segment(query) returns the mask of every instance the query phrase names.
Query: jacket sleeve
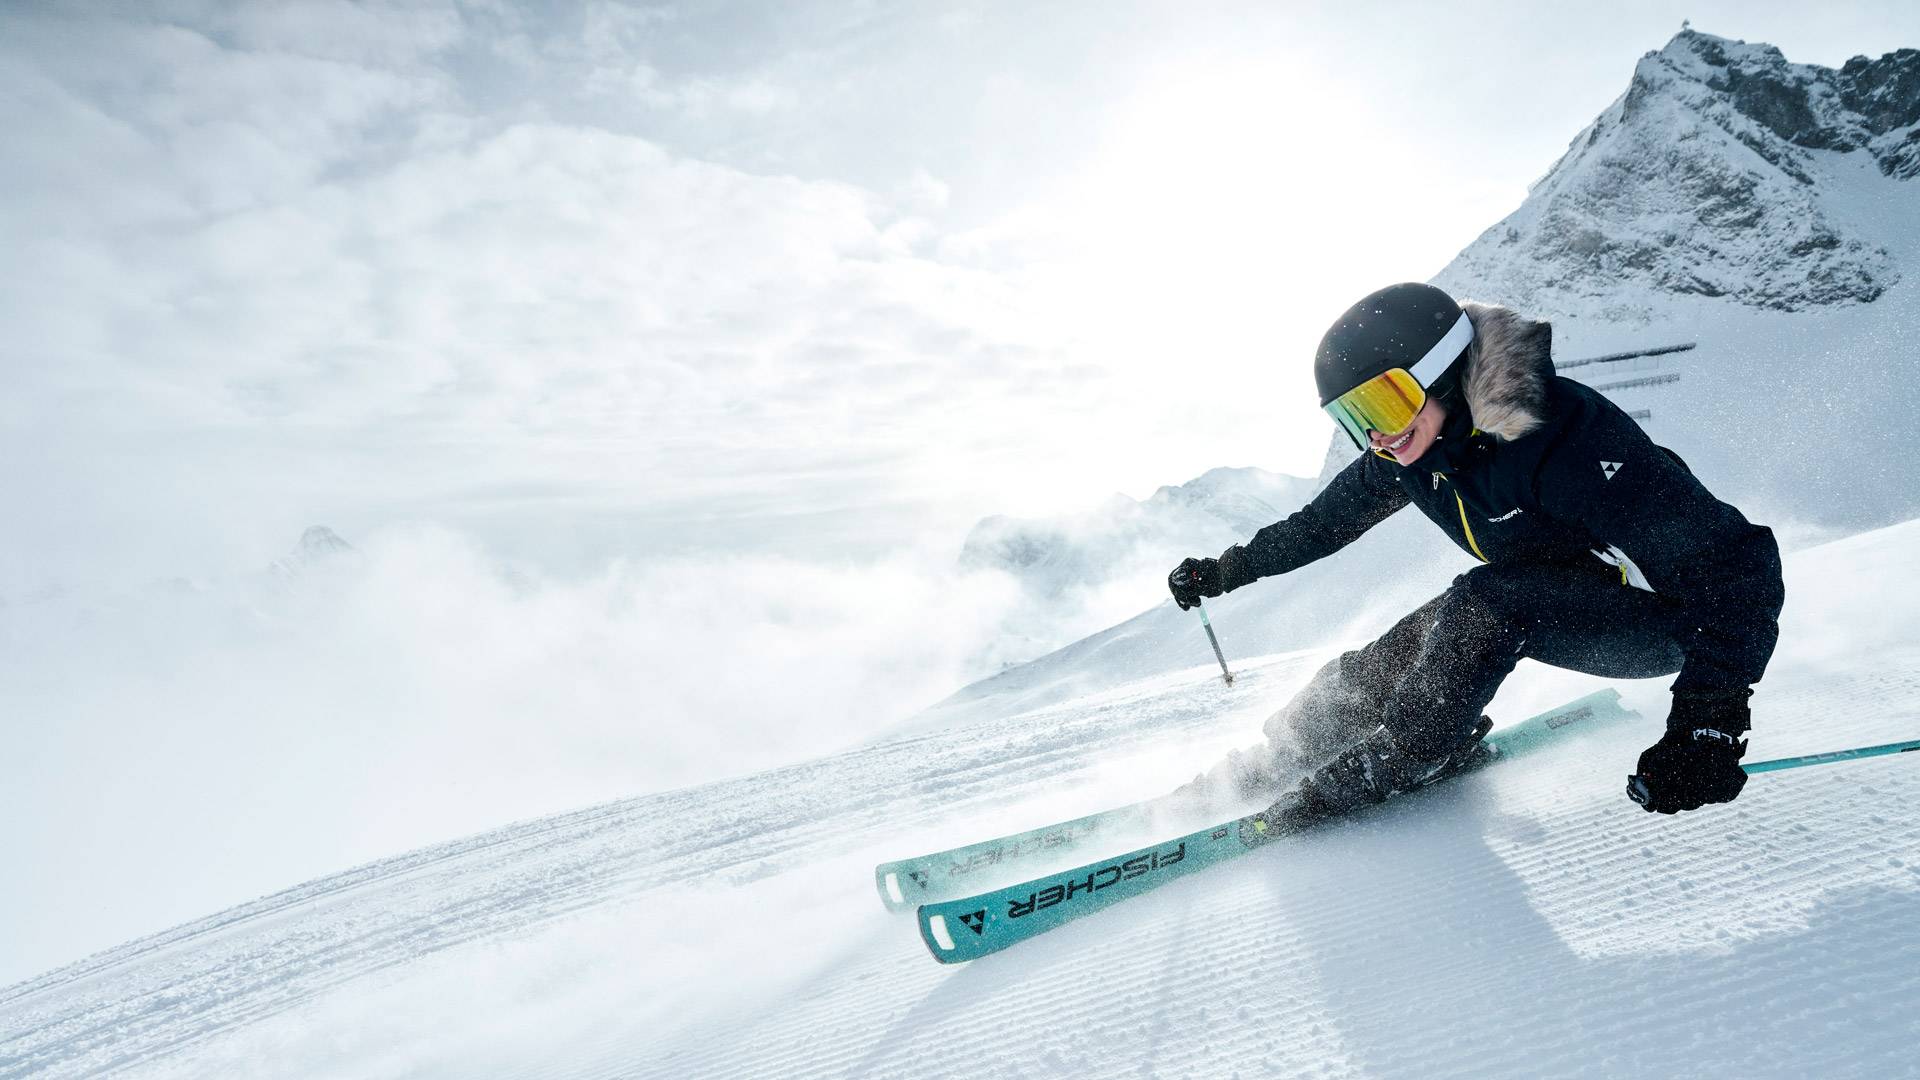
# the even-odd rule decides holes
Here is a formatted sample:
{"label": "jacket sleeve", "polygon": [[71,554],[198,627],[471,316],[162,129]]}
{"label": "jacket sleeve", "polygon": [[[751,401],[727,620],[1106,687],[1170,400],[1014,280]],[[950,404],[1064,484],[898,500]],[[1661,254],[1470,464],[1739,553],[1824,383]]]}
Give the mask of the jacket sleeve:
{"label": "jacket sleeve", "polygon": [[1551,518],[1579,523],[1597,540],[1626,556],[1655,592],[1683,606],[1679,637],[1685,660],[1673,687],[1674,692],[1741,690],[1760,680],[1776,644],[1784,591],[1779,549],[1770,530],[1747,520],[1739,510],[1713,496],[1675,455],[1654,443],[1624,415],[1604,418],[1550,450],[1536,474],[1536,498]]}
{"label": "jacket sleeve", "polygon": [[1306,506],[1284,519],[1259,530],[1247,544],[1230,546],[1220,557],[1223,589],[1230,591],[1263,577],[1283,574],[1333,554],[1409,503],[1411,497],[1388,472],[1387,464],[1372,454],[1363,454],[1344,469]]}

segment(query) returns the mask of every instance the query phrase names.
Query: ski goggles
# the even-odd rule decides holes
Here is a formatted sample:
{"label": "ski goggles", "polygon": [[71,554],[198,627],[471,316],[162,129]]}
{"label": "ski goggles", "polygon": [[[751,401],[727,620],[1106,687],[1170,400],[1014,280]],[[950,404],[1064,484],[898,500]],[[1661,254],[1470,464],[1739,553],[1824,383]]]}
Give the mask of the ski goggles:
{"label": "ski goggles", "polygon": [[1323,407],[1362,450],[1370,447],[1370,431],[1393,436],[1407,428],[1425,404],[1426,391],[1407,369],[1394,368],[1366,381]]}
{"label": "ski goggles", "polygon": [[1370,448],[1370,431],[1391,436],[1404,431],[1425,405],[1428,388],[1440,379],[1473,339],[1473,328],[1464,312],[1452,328],[1418,361],[1409,367],[1389,369],[1361,383],[1322,406],[1363,451]]}

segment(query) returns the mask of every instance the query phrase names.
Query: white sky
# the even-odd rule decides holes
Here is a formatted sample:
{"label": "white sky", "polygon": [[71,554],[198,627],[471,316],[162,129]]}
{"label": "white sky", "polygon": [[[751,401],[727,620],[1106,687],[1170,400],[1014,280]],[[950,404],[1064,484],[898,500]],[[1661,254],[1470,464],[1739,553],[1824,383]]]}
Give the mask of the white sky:
{"label": "white sky", "polygon": [[950,545],[981,514],[1072,508],[1238,463],[1311,474],[1327,440],[1303,367],[1317,333],[1351,298],[1388,281],[1427,277],[1505,211],[1688,14],[1705,31],[1781,44],[1791,59],[1827,63],[1920,42],[1913,5],[1620,4],[1564,6],[1548,16],[1525,4],[874,4],[514,5],[510,3],[11,4],[0,16],[0,265],[4,272],[0,449],[11,464],[0,594],[60,580],[202,572],[261,562],[316,520],[353,535],[397,518],[428,518],[478,533],[490,547],[566,571],[586,571],[613,555],[736,549],[858,558],[924,533]]}

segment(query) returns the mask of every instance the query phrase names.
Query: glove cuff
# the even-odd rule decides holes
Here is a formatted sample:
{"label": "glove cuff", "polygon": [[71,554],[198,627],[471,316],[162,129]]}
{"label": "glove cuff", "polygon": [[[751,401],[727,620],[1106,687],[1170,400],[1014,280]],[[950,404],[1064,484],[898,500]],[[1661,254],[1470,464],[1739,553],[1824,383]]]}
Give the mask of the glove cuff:
{"label": "glove cuff", "polygon": [[1723,735],[1730,744],[1751,729],[1748,701],[1752,692],[1749,687],[1736,690],[1697,690],[1675,691],[1667,725],[1668,733],[1684,733],[1690,737],[1699,729],[1708,729]]}
{"label": "glove cuff", "polygon": [[1234,545],[1223,551],[1217,561],[1220,574],[1220,584],[1223,592],[1231,592],[1258,579],[1258,575],[1252,572],[1245,549],[1239,545]]}

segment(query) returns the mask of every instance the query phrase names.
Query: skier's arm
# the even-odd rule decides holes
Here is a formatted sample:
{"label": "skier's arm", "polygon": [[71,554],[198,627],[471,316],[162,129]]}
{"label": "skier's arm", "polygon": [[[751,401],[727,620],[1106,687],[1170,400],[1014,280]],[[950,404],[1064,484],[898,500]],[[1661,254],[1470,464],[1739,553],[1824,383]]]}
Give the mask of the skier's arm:
{"label": "skier's arm", "polygon": [[1230,546],[1218,559],[1223,587],[1227,592],[1263,577],[1284,574],[1336,552],[1409,503],[1410,497],[1389,471],[1395,467],[1368,452],[1347,466],[1307,505],[1287,518],[1259,530],[1247,544]]}
{"label": "skier's arm", "polygon": [[1737,509],[1713,496],[1676,457],[1659,447],[1623,417],[1552,450],[1537,474],[1536,496],[1549,516],[1582,524],[1594,537],[1626,554],[1657,594],[1682,603],[1686,616],[1680,641],[1685,660],[1673,687],[1676,695],[1740,695],[1761,678],[1779,635],[1777,621],[1784,597],[1779,550],[1770,530],[1747,520]]}

